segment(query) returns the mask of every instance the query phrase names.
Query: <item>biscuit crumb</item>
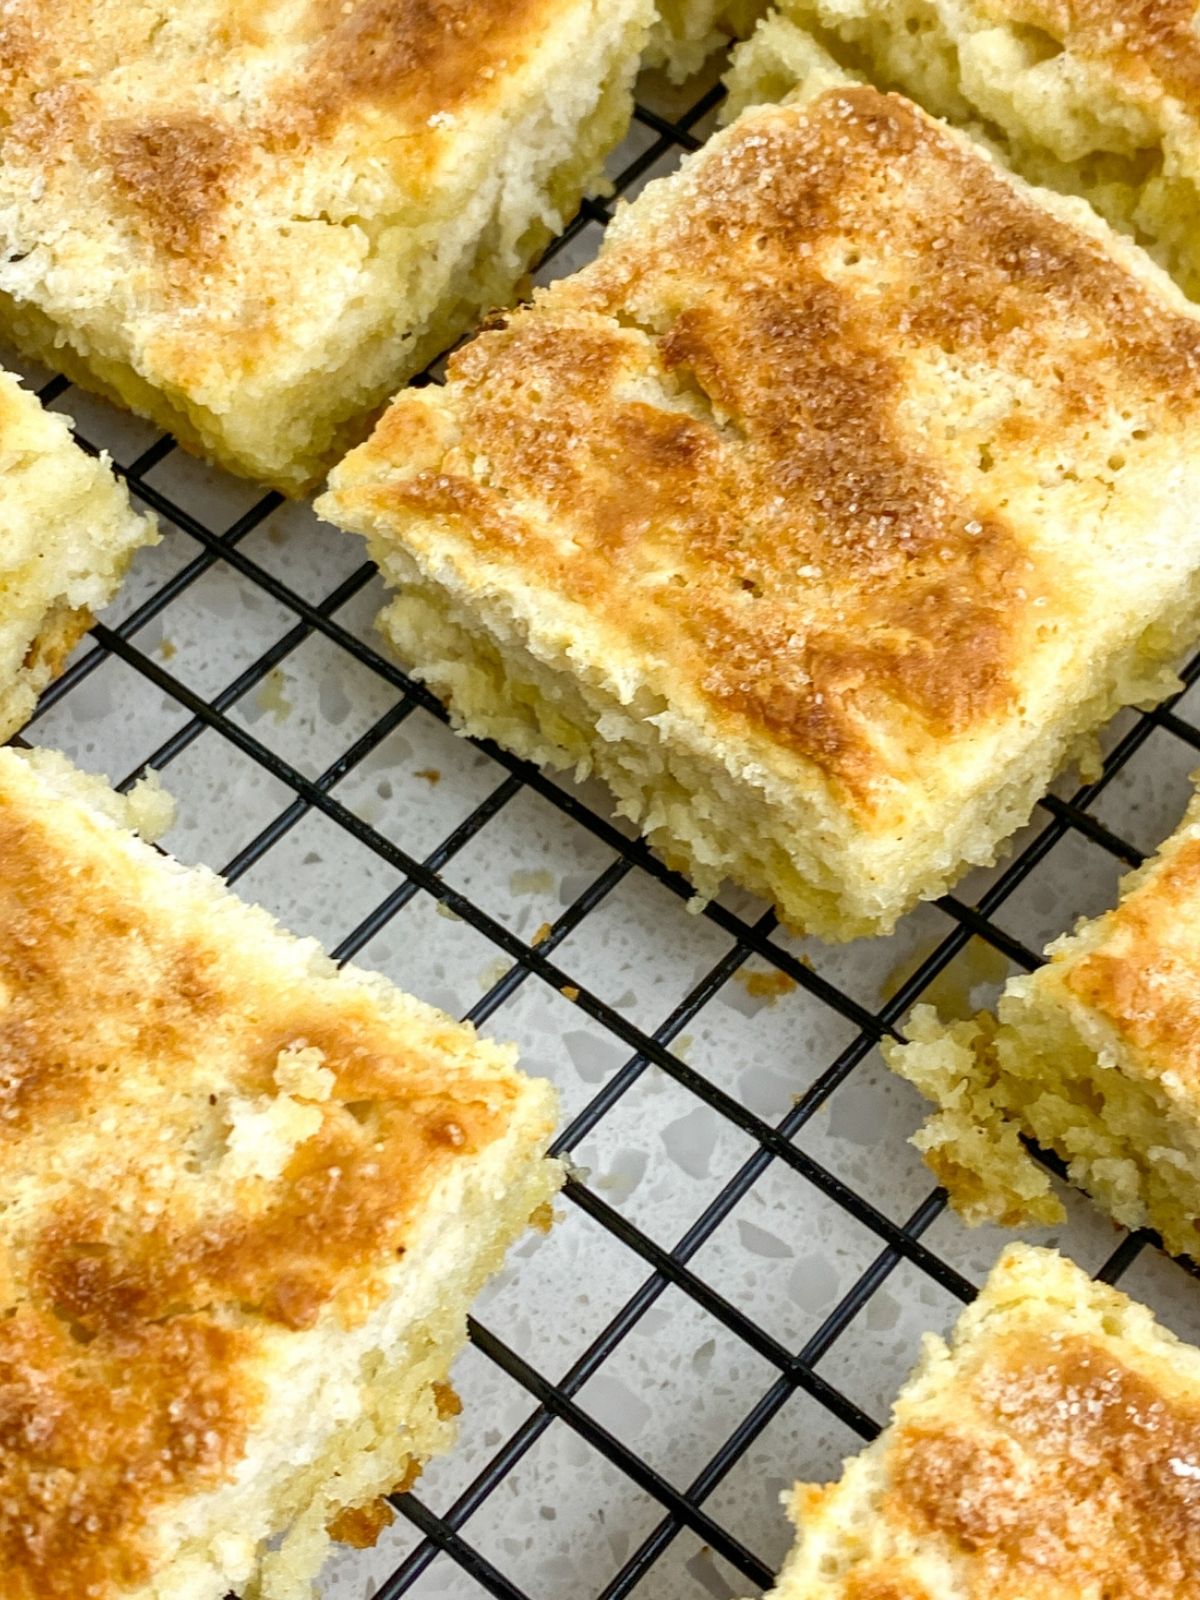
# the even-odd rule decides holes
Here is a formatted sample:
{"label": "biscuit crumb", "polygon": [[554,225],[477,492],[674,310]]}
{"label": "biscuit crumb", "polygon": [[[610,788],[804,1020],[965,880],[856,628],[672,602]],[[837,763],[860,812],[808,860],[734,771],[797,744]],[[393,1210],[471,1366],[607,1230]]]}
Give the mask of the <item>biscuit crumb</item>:
{"label": "biscuit crumb", "polygon": [[743,986],[750,997],[764,1000],[773,1005],[777,1000],[797,987],[797,981],[779,969],[766,970],[741,969],[736,975],[737,981]]}
{"label": "biscuit crumb", "polygon": [[298,1148],[320,1131],[323,1118],[316,1106],[298,1101],[283,1093],[273,1098],[230,1098],[225,1106],[229,1127],[227,1149],[222,1165],[223,1175],[233,1181],[250,1177],[273,1183],[281,1176]]}
{"label": "biscuit crumb", "polygon": [[438,1417],[444,1420],[462,1414],[462,1402],[454,1388],[447,1382],[438,1381],[431,1385]]}
{"label": "biscuit crumb", "polygon": [[395,1514],[384,1498],[380,1497],[363,1506],[344,1508],[327,1527],[328,1536],[336,1542],[360,1550],[373,1548],[381,1535],[395,1520]]}
{"label": "biscuit crumb", "polygon": [[317,1102],[328,1102],[336,1082],[336,1075],[323,1065],[326,1056],[320,1049],[299,1039],[279,1052],[273,1079],[278,1087],[287,1094],[306,1100]]}

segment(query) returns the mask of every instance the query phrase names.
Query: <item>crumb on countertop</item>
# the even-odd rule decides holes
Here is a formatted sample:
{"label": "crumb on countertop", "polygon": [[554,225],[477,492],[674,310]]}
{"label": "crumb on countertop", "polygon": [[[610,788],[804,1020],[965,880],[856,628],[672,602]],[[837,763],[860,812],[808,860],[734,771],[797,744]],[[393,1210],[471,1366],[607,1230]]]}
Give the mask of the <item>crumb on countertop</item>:
{"label": "crumb on countertop", "polygon": [[763,999],[770,1005],[797,987],[796,980],[784,972],[778,969],[763,970],[743,968],[736,975],[737,980],[744,987],[750,998]]}

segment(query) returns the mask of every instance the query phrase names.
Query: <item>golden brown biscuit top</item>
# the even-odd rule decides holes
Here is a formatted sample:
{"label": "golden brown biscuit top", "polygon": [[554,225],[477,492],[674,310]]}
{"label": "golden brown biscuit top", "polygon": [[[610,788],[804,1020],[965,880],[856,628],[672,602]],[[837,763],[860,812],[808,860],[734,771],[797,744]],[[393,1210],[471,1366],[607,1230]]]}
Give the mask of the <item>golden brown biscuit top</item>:
{"label": "golden brown biscuit top", "polygon": [[1094,948],[1078,956],[1067,946],[1046,970],[1047,981],[1063,984],[1071,996],[1093,1008],[1117,1033],[1137,1070],[1194,1099],[1200,1092],[1200,940],[1196,937],[1200,913],[1200,839],[1191,836],[1166,854],[1101,922],[1102,935]]}
{"label": "golden brown biscuit top", "polygon": [[933,1600],[926,1588],[912,1580],[900,1579],[884,1574],[874,1573],[852,1573],[846,1582],[843,1600]]}
{"label": "golden brown biscuit top", "polygon": [[618,224],[605,256],[454,356],[447,390],[402,396],[337,482],[337,500],[420,548],[450,536],[469,566],[497,565],[585,608],[621,652],[661,666],[655,683],[673,703],[690,694],[727,727],[817,766],[864,821],[887,825],[880,779],[913,785],[979,730],[1021,715],[1039,651],[1078,637],[1129,556],[1067,535],[1130,514],[1120,480],[1148,483],[1200,398],[1200,322],[967,146],[899,98],[850,87],[744,119],[668,190],[652,191]]}
{"label": "golden brown biscuit top", "polygon": [[[10,166],[38,168],[42,186],[126,218],[132,233],[196,292],[195,272],[249,271],[244,246],[259,205],[287,232],[273,202],[285,191],[302,207],[311,168],[310,204],[333,203],[317,181],[322,163],[346,167],[372,191],[392,185],[418,196],[452,141],[456,119],[498,101],[506,79],[526,63],[559,7],[554,0],[200,0],[185,4],[12,0],[0,17],[0,153]],[[370,225],[371,195],[341,192],[350,215],[324,218]],[[319,219],[300,211],[293,224]]]}
{"label": "golden brown biscuit top", "polygon": [[391,1015],[375,990],[316,968],[229,897],[212,919],[179,877],[148,854],[132,863],[110,829],[57,811],[8,759],[0,775],[0,1216],[0,1568],[6,1600],[55,1600],[120,1592],[148,1574],[142,1529],[158,1507],[222,1483],[239,1459],[260,1407],[264,1338],[311,1327],[323,1315],[358,1322],[384,1292],[382,1275],[402,1257],[432,1186],[455,1163],[471,1159],[505,1130],[520,1084],[451,1024]]}
{"label": "golden brown biscuit top", "polygon": [[[1134,1369],[1104,1342],[1080,1333],[1059,1334],[1034,1325],[987,1339],[958,1358],[956,1378],[928,1417],[913,1415],[893,1429],[886,1458],[887,1481],[880,1510],[894,1536],[909,1535],[945,1551],[971,1600],[1073,1600],[1084,1595],[1113,1600],[1180,1600],[1200,1587],[1200,1402]],[[856,1600],[917,1600],[925,1590],[894,1570],[857,1572]]]}
{"label": "golden brown biscuit top", "polygon": [[1132,5],[1120,0],[984,0],[982,12],[999,23],[1017,22],[1048,35],[1040,47],[1048,57],[1057,46],[1078,57],[1102,61],[1132,85],[1154,96],[1162,92],[1182,102],[1192,111],[1200,110],[1200,37],[1195,0],[1136,0]]}

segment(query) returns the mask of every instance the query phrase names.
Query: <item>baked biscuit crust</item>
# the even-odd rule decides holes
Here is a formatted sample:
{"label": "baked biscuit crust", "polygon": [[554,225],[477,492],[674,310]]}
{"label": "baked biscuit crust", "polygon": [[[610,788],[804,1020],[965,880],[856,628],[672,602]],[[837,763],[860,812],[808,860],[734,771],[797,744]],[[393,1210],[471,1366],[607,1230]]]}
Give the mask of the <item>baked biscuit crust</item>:
{"label": "baked biscuit crust", "polygon": [[[473,1170],[507,1138],[525,1149],[513,1195],[531,1181],[540,1203],[559,1180],[539,1155],[553,1122],[547,1093],[512,1070],[509,1055],[365,974],[339,973],[310,945],[282,937],[265,914],[235,902],[208,876],[175,868],[71,798],[61,773],[0,753],[0,1152],[6,1204],[0,1232],[0,1563],[10,1600],[170,1594],[174,1567],[201,1537],[188,1508],[244,1476],[278,1384],[295,1385],[292,1337],[321,1338],[306,1360],[337,1367],[337,1345],[406,1288],[405,1259],[446,1192],[469,1193]],[[250,1573],[213,1562],[203,1593],[218,1597]],[[217,1543],[241,1529],[237,1504],[216,1529]],[[247,1561],[258,1543],[287,1524],[251,1527]],[[445,1414],[435,1380],[430,1408]]]}
{"label": "baked biscuit crust", "polygon": [[1057,975],[1068,995],[1101,1017],[1124,1048],[1126,1067],[1154,1081],[1163,1082],[1200,1115],[1200,954],[1195,931],[1200,922],[1200,839],[1194,835],[1200,812],[1193,806],[1177,848],[1167,850],[1157,866],[1126,894],[1089,937],[1086,949],[1073,961],[1069,947],[1060,951]]}
{"label": "baked biscuit crust", "polygon": [[[466,523],[482,559],[516,557],[521,567],[672,661],[715,713],[800,755],[840,782],[865,822],[877,805],[886,736],[878,725],[901,717],[909,726],[908,775],[933,746],[1011,710],[1031,630],[1030,602],[1045,596],[1051,574],[989,496],[904,427],[909,358],[945,341],[962,361],[1018,356],[1037,372],[1049,368],[1065,322],[1079,318],[1089,354],[1054,383],[1044,417],[1060,441],[1110,405],[1118,389],[1193,414],[1200,394],[1200,322],[1155,298],[1090,240],[1036,208],[899,98],[855,87],[828,97],[806,121],[763,123],[698,170],[688,209],[657,233],[655,257],[618,252],[546,302],[547,316],[520,316],[451,359],[461,451],[487,458],[488,487],[452,472],[420,473],[380,491],[397,510]],[[829,271],[828,255],[861,251],[875,226],[907,265],[870,303],[857,280]],[[654,408],[625,396],[636,376],[695,401],[708,415]],[[993,453],[1018,456],[1038,423],[1015,414],[990,431]],[[370,447],[382,456],[402,450],[407,408],[402,399]],[[912,189],[881,218],[878,197],[898,168]],[[549,516],[532,527],[509,507],[541,501]],[[563,561],[556,530],[570,526],[577,548]],[[685,582],[652,582],[665,560]],[[1055,308],[1040,330],[1026,325],[1049,300]]]}
{"label": "baked biscuit crust", "polygon": [[17,340],[95,386],[175,429],[182,442],[293,493],[303,488],[361,419],[490,303],[502,303],[549,230],[569,213],[629,116],[633,75],[651,0],[354,0],[101,4],[14,0],[0,21],[0,217],[8,252],[0,267],[0,316]]}
{"label": "baked biscuit crust", "polygon": [[899,1398],[891,1427],[833,1489],[798,1489],[792,1505],[802,1538],[774,1593],[777,1600],[924,1600],[953,1592],[984,1600],[1075,1600],[1086,1593],[1122,1600],[1171,1600],[1194,1591],[1200,1575],[1200,1355],[1158,1327],[1150,1313],[1049,1251],[1015,1245],[1003,1255],[976,1305],[963,1318],[950,1347],[929,1339],[921,1367]]}
{"label": "baked biscuit crust", "polygon": [[[689,722],[730,772],[750,770],[815,802],[806,824],[919,852],[922,832],[941,849],[956,813],[1015,783],[1013,768],[1068,707],[1103,691],[1115,588],[1131,538],[1145,540],[1148,579],[1180,514],[1173,495],[1200,404],[1200,321],[1169,287],[1081,211],[1033,195],[975,149],[897,97],[846,84],[799,103],[749,116],[618,220],[601,260],[453,356],[447,389],[401,395],[370,441],[336,471],[325,510],[344,526],[367,533],[385,574],[410,583],[409,561],[472,610],[515,612],[522,641],[537,654],[536,631],[564,640],[572,671],[606,673],[618,697]],[[1180,598],[1163,587],[1125,640]],[[873,877],[913,872],[912,861],[870,868]]]}

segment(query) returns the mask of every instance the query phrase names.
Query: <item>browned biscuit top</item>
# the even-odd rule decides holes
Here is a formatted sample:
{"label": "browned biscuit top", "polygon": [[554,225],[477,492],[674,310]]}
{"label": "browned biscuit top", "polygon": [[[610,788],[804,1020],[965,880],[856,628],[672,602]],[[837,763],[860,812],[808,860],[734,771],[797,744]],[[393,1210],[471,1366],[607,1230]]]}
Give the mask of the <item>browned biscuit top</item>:
{"label": "browned biscuit top", "polygon": [[721,727],[760,738],[819,767],[863,820],[884,823],[879,779],[913,783],[946,748],[1020,716],[1042,644],[1085,629],[1102,583],[1083,541],[1071,550],[1070,527],[1122,516],[1120,472],[1152,468],[1195,417],[1200,396],[1200,322],[1090,232],[1075,226],[902,99],[855,86],[744,119],[654,205],[644,200],[598,262],[453,356],[447,390],[401,396],[368,444],[342,469],[334,500],[422,550],[448,535],[481,561],[582,606],[638,659],[662,664],[671,697],[694,695]]}
{"label": "browned biscuit top", "polygon": [[1072,997],[1095,1009],[1131,1053],[1131,1062],[1148,1077],[1168,1080],[1193,1095],[1200,1091],[1200,956],[1194,934],[1200,911],[1200,840],[1192,837],[1167,850],[1162,861],[1103,920],[1101,938],[1079,956],[1064,950],[1063,959],[1049,967],[1047,977],[1061,982]]}
{"label": "browned biscuit top", "polygon": [[145,1525],[166,1506],[227,1480],[263,1405],[264,1360],[271,1339],[330,1315],[351,1326],[386,1293],[384,1276],[403,1255],[435,1182],[505,1133],[520,1083],[474,1051],[470,1036],[454,1025],[392,1014],[377,990],[337,978],[231,901],[223,918],[209,920],[166,868],[112,849],[112,829],[63,819],[11,758],[0,771],[0,1153],[4,1195],[0,1234],[0,1563],[9,1600],[106,1596],[149,1577]]}
{"label": "browned biscuit top", "polygon": [[1119,0],[984,0],[983,13],[1000,23],[1016,22],[1045,36],[1039,43],[1045,56],[1064,47],[1075,56],[1103,61],[1115,74],[1136,89],[1171,95],[1194,112],[1200,110],[1200,37],[1195,0],[1136,0],[1132,5]]}
{"label": "browned biscuit top", "polygon": [[955,1386],[953,1401],[961,1421],[907,1422],[893,1436],[883,1514],[898,1528],[938,1539],[951,1549],[972,1595],[980,1600],[1026,1600],[1033,1593],[1057,1596],[1103,1594],[1114,1600],[1162,1600],[1191,1593],[1200,1581],[1200,1403],[1172,1394],[1087,1337],[1023,1330],[988,1343]]}
{"label": "browned biscuit top", "polygon": [[61,208],[74,228],[123,228],[141,270],[155,274],[155,294],[185,296],[190,316],[222,285],[246,296],[237,313],[250,330],[256,316],[268,319],[279,287],[264,256],[266,230],[286,256],[289,228],[312,221],[367,227],[374,195],[423,196],[452,147],[459,118],[503,103],[505,84],[535,56],[540,37],[561,8],[549,0],[220,0],[172,4],[13,0],[0,18],[0,154],[13,171],[33,170],[38,191],[30,226],[45,228],[45,239],[21,238],[23,249],[42,242],[72,263],[80,244],[62,239]]}

